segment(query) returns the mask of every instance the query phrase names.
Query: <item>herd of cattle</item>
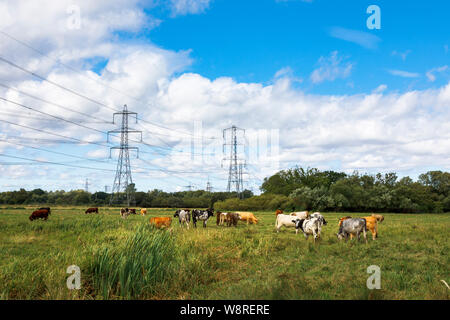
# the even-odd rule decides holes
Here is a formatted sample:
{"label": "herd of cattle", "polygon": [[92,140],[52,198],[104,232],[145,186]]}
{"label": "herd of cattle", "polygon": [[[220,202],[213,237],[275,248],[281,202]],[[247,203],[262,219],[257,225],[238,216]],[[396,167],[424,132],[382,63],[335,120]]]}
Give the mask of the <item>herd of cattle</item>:
{"label": "herd of cattle", "polygon": [[[284,214],[282,210],[276,210],[275,228],[278,233],[282,227],[294,227],[297,235],[300,229],[307,240],[309,236],[313,236],[314,242],[320,237],[323,225],[327,225],[327,222],[320,212],[311,213],[307,211],[297,212],[293,212],[289,214]],[[339,219],[339,229],[336,235],[339,240],[345,239],[346,241],[355,237],[360,240],[361,233],[367,243],[366,231],[371,231],[373,241],[378,237],[378,224],[384,220],[384,216],[377,214],[371,214],[373,215],[360,218],[354,218],[347,216]],[[208,219],[214,216],[213,209],[200,210],[198,209],[181,209],[176,211],[173,217],[178,219],[181,228],[185,226],[188,230],[192,219],[193,228],[197,228],[197,222],[202,222],[204,228],[206,228]],[[239,220],[247,223],[256,224],[258,220],[252,212],[226,212],[216,211],[216,222],[217,226],[237,226]],[[172,221],[172,217],[151,217],[149,223],[158,228],[167,228],[171,226]],[[47,220],[52,211],[48,206],[34,211],[29,218],[32,221],[38,219],[42,219]],[[125,219],[132,214],[137,214],[136,209],[126,208],[120,208],[120,216]],[[98,208],[88,208],[84,214],[99,213]],[[147,214],[147,209],[142,208],[139,213],[144,216]]]}

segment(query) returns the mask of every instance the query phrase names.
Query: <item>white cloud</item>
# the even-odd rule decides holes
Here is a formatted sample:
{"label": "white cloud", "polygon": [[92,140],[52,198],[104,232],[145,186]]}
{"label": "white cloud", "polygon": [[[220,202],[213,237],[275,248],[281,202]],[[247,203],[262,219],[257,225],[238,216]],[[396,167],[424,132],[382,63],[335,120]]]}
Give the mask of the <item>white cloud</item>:
{"label": "white cloud", "polygon": [[402,60],[405,61],[407,57],[411,52],[411,50],[407,50],[403,52],[401,52],[396,50],[395,49],[392,53],[393,56],[397,56],[401,57]]}
{"label": "white cloud", "polygon": [[348,62],[344,63],[344,58],[339,57],[338,51],[332,51],[328,57],[321,57],[318,62],[319,68],[315,69],[311,74],[310,78],[313,83],[320,83],[324,81],[333,81],[339,78],[346,78],[350,75],[353,65],[353,64]]}
{"label": "white cloud", "polygon": [[339,39],[355,43],[365,48],[372,49],[377,48],[378,44],[381,40],[379,37],[367,32],[339,27],[332,27],[329,32],[330,36]]}
{"label": "white cloud", "polygon": [[436,79],[435,73],[441,73],[447,70],[448,68],[448,66],[446,65],[440,67],[434,68],[426,72],[426,75],[429,81],[434,82]]}
{"label": "white cloud", "polygon": [[171,10],[173,16],[191,14],[195,14],[202,13],[207,9],[208,9],[210,4],[210,0],[170,0],[170,2],[169,6]]}
{"label": "white cloud", "polygon": [[420,76],[420,74],[419,73],[415,73],[401,70],[388,70],[389,73],[393,75],[402,77],[407,78],[416,78]]}

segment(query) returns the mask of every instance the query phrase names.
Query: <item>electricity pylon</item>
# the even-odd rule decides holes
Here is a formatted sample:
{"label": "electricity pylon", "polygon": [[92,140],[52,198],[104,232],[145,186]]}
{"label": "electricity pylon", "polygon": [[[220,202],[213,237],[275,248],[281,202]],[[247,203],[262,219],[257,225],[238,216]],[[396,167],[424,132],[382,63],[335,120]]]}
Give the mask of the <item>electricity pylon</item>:
{"label": "electricity pylon", "polygon": [[119,112],[113,114],[113,124],[115,124],[115,118],[117,115],[121,116],[121,126],[119,129],[108,131],[107,139],[109,143],[109,135],[112,133],[120,133],[120,146],[110,148],[110,158],[111,156],[111,151],[115,149],[120,150],[118,159],[116,172],[110,200],[110,205],[117,204],[125,204],[128,206],[135,204],[134,187],[131,172],[131,167],[130,163],[129,150],[137,150],[137,157],[139,157],[139,149],[136,147],[129,147],[128,138],[129,133],[140,133],[142,142],[142,132],[140,131],[130,129],[128,125],[128,118],[130,115],[135,117],[137,124],[137,113],[128,111],[127,105],[124,105],[123,111]]}
{"label": "electricity pylon", "polygon": [[[230,155],[228,159],[225,155],[224,160],[229,160],[229,170],[228,179],[227,192],[236,191],[239,198],[243,190],[242,169],[242,164],[244,164],[244,159],[239,158],[238,151],[238,146],[245,146],[244,142],[240,142],[241,139],[238,140],[238,132],[243,132],[242,141],[244,141],[245,134],[245,130],[237,127],[233,125],[232,127],[223,130],[223,137],[224,141],[223,146],[223,151],[226,155],[226,146],[230,146]],[[230,140],[227,139],[227,133],[230,132],[229,136]]]}

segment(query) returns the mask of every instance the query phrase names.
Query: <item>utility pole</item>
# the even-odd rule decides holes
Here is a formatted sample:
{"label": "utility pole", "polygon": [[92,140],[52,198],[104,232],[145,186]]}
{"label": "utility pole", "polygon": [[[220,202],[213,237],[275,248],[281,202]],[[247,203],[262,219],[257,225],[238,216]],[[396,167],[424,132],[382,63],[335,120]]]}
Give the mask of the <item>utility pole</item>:
{"label": "utility pole", "polygon": [[89,182],[88,178],[86,178],[85,185],[85,192],[89,192]]}
{"label": "utility pole", "polygon": [[109,137],[111,133],[120,133],[120,145],[117,147],[110,147],[110,159],[111,157],[111,151],[115,149],[119,149],[119,154],[116,172],[110,200],[110,205],[115,204],[125,204],[128,206],[135,204],[134,187],[131,172],[131,167],[129,154],[129,150],[137,150],[137,157],[139,157],[139,149],[136,147],[129,147],[128,138],[129,133],[137,133],[141,135],[141,142],[142,140],[142,132],[140,131],[130,129],[128,125],[128,116],[134,116],[137,124],[137,113],[129,111],[128,112],[127,105],[124,105],[123,111],[119,112],[113,114],[113,124],[115,124],[115,116],[121,116],[121,127],[115,130],[108,131],[107,141],[109,142]]}
{"label": "utility pole", "polygon": [[[245,130],[237,127],[233,125],[232,127],[223,130],[223,137],[224,141],[223,146],[223,151],[226,155],[226,146],[230,146],[230,154],[228,159],[225,155],[224,160],[229,160],[229,168],[228,179],[227,192],[236,191],[239,198],[243,187],[242,176],[240,172],[240,167],[244,160],[238,157],[238,146],[246,146],[243,142],[238,142],[238,132],[242,132],[242,141],[244,140],[245,134]],[[228,133],[229,139],[227,139],[227,132]]]}

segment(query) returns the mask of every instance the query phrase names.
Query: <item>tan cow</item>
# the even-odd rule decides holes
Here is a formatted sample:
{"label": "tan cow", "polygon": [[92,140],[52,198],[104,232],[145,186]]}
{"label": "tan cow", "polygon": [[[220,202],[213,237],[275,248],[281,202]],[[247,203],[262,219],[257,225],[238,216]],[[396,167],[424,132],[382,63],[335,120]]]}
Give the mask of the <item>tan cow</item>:
{"label": "tan cow", "polygon": [[140,212],[142,216],[145,216],[147,213],[147,209],[145,208],[141,208]]}
{"label": "tan cow", "polygon": [[234,212],[240,215],[239,216],[240,220],[245,221],[246,221],[247,225],[248,225],[249,222],[253,224],[254,224],[258,223],[258,219],[256,218],[252,212]]}

